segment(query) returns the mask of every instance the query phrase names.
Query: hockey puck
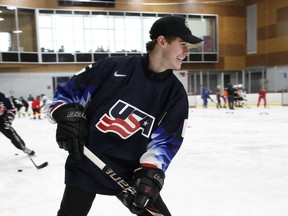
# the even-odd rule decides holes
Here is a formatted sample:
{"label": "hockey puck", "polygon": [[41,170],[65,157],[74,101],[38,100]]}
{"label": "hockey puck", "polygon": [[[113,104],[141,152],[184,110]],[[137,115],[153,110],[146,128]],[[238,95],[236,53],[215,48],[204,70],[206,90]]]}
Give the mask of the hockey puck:
{"label": "hockey puck", "polygon": [[22,172],[23,170],[22,169],[18,169],[18,172]]}
{"label": "hockey puck", "polygon": [[15,157],[16,156],[19,154],[15,153]]}

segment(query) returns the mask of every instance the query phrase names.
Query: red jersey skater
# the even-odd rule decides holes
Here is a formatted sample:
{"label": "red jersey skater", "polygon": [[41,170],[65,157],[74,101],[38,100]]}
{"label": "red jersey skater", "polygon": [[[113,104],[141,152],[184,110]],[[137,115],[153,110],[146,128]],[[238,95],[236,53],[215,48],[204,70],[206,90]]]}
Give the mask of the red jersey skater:
{"label": "red jersey skater", "polygon": [[266,99],[266,95],[268,92],[265,88],[261,88],[259,91],[259,94],[257,106],[258,108],[262,99],[263,99],[264,103],[264,107],[266,108],[266,104],[267,100]]}
{"label": "red jersey skater", "polygon": [[36,114],[38,115],[38,119],[41,119],[41,114],[40,109],[41,111],[40,100],[40,96],[37,96],[36,99],[33,100],[32,103],[31,107],[33,111],[33,115],[34,117],[32,118],[36,119]]}

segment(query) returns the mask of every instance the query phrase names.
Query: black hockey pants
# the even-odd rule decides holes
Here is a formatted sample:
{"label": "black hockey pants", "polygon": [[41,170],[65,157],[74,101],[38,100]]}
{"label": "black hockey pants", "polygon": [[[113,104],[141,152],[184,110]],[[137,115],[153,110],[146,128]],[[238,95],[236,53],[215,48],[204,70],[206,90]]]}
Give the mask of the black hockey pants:
{"label": "black hockey pants", "polygon": [[24,142],[18,134],[14,129],[14,128],[10,126],[10,127],[5,126],[1,121],[0,127],[0,131],[9,139],[10,139],[14,146],[19,149],[22,150],[25,148],[25,144]]}
{"label": "black hockey pants", "polygon": [[[59,211],[58,212],[57,216],[87,216],[94,200],[97,194],[93,193],[84,191],[80,189],[70,187],[66,186],[63,196]],[[159,209],[164,208],[166,208],[168,212],[163,216],[171,216],[171,215],[168,210],[160,195],[159,194],[159,199],[158,197],[154,204],[155,207],[159,206]],[[153,216],[147,211],[137,216]]]}

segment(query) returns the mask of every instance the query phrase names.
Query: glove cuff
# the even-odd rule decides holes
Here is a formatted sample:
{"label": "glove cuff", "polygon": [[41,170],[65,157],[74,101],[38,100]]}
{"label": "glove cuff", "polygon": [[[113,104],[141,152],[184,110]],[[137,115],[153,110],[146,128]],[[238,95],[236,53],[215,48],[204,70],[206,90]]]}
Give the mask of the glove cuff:
{"label": "glove cuff", "polygon": [[134,171],[134,179],[141,178],[145,177],[151,179],[158,186],[159,190],[160,191],[163,187],[164,183],[165,175],[164,171],[158,168],[144,167],[142,166],[138,168]]}
{"label": "glove cuff", "polygon": [[71,103],[63,105],[62,105],[54,110],[52,114],[53,119],[57,122],[65,121],[69,121],[74,122],[80,121],[84,119],[86,120],[86,115],[85,115],[83,106],[77,103]]}

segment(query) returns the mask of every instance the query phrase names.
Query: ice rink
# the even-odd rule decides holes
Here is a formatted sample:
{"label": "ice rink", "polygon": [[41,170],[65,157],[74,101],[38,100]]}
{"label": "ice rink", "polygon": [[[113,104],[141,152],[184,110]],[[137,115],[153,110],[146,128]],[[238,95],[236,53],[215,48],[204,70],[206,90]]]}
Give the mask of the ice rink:
{"label": "ice rink", "polygon": [[[267,109],[253,107],[251,108],[239,108],[231,112],[226,109],[206,108],[194,108],[190,109],[189,121],[183,146],[172,162],[166,174],[165,184],[161,193],[173,216],[288,216],[288,107],[272,107]],[[4,135],[0,134],[0,216],[56,216],[64,188],[64,165],[67,153],[59,148],[55,140],[55,133],[56,125],[51,124],[46,120],[33,120],[28,117],[15,119],[13,126],[23,139],[28,147],[36,151],[35,161],[38,165],[48,160],[49,166],[38,171],[26,155],[14,147]],[[124,216],[132,215],[116,198],[107,196],[97,196],[88,216]],[[17,172],[20,168],[24,172]]]}

